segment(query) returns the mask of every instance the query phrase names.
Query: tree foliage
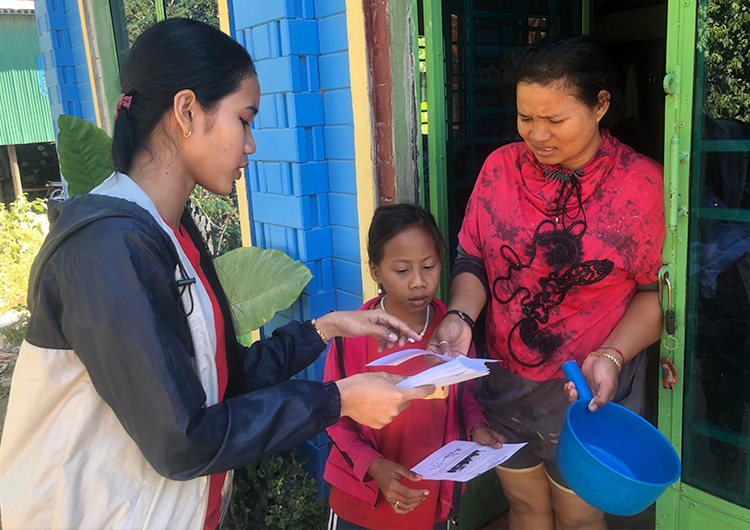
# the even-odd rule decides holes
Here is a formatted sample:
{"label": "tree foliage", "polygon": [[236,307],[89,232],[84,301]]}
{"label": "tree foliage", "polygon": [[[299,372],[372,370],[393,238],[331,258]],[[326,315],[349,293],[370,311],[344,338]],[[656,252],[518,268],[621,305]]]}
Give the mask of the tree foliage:
{"label": "tree foliage", "polygon": [[704,61],[705,73],[705,91],[704,112],[713,118],[736,119],[750,123],[750,0],[703,0],[700,5],[698,25],[698,51]]}
{"label": "tree foliage", "polygon": [[[217,0],[163,0],[167,18],[186,18],[200,21],[219,27],[218,8]],[[148,27],[157,21],[155,0],[124,0],[123,4],[129,42],[130,46],[137,37]]]}

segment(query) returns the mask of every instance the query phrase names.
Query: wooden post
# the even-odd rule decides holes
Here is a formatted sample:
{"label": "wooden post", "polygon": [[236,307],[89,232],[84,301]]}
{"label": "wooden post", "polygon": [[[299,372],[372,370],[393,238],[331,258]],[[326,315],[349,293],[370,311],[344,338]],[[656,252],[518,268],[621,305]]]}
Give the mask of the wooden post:
{"label": "wooden post", "polygon": [[20,175],[20,171],[17,158],[16,152],[15,145],[9,145],[7,146],[9,157],[9,162],[10,166],[13,185],[16,198],[20,198],[23,194],[23,190]]}

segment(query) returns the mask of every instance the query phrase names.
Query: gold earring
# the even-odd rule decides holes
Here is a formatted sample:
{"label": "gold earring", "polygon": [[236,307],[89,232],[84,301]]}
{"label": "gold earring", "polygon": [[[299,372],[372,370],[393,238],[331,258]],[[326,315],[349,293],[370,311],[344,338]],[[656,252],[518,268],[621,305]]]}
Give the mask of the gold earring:
{"label": "gold earring", "polygon": [[192,132],[193,131],[187,131],[189,132],[184,132],[183,134],[185,138],[189,138],[191,136]]}

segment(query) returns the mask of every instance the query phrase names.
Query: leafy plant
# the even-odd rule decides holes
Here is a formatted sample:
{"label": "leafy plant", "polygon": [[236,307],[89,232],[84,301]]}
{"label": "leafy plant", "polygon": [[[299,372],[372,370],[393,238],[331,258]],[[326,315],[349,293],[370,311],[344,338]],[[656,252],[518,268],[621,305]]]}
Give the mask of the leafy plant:
{"label": "leafy plant", "polygon": [[72,196],[87,193],[106,179],[115,170],[111,155],[112,140],[106,132],[87,121],[71,116],[63,115],[58,118],[59,133],[58,138],[58,152],[61,171],[68,184],[68,194]]}
{"label": "leafy plant", "polygon": [[274,249],[263,249],[255,247],[245,247],[236,249],[214,259],[217,273],[229,299],[238,339],[242,344],[251,345],[251,332],[266,324],[273,314],[290,306],[299,295],[312,276],[308,268],[294,260],[282,252]]}
{"label": "leafy plant", "polygon": [[236,191],[233,189],[231,196],[219,196],[207,191],[201,187],[197,186],[192,193],[190,206],[192,215],[207,244],[210,252],[213,256],[217,256],[230,250],[241,246],[241,234],[238,213]]}
{"label": "leafy plant", "polygon": [[45,202],[40,199],[28,202],[25,197],[20,197],[8,207],[0,202],[0,315],[12,309],[26,310],[26,296],[30,269],[33,261],[48,231],[48,224],[45,214]]}
{"label": "leafy plant", "polygon": [[307,477],[304,468],[305,463],[297,460],[294,450],[274,455],[235,471],[235,480],[232,499],[223,527],[232,530],[313,530],[325,527],[327,507],[325,498],[317,497],[317,481]]}
{"label": "leafy plant", "polygon": [[750,4],[733,0],[713,0],[709,2],[699,2],[698,51],[703,57],[705,66],[706,88],[704,112],[715,118],[736,119],[750,123],[750,62],[747,58],[750,54]]}

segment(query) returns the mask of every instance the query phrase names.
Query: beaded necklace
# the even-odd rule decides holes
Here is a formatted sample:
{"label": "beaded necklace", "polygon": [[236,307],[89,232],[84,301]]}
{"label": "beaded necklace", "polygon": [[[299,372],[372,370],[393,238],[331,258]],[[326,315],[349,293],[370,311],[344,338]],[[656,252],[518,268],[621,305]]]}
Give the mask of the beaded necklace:
{"label": "beaded necklace", "polygon": [[[420,337],[423,337],[428,327],[430,322],[431,312],[430,305],[428,305],[426,312],[426,318],[424,326],[420,334],[419,333]],[[384,295],[380,301],[380,307],[383,311],[387,313],[384,305],[384,301],[387,295]],[[414,342],[410,338],[409,341]]]}

